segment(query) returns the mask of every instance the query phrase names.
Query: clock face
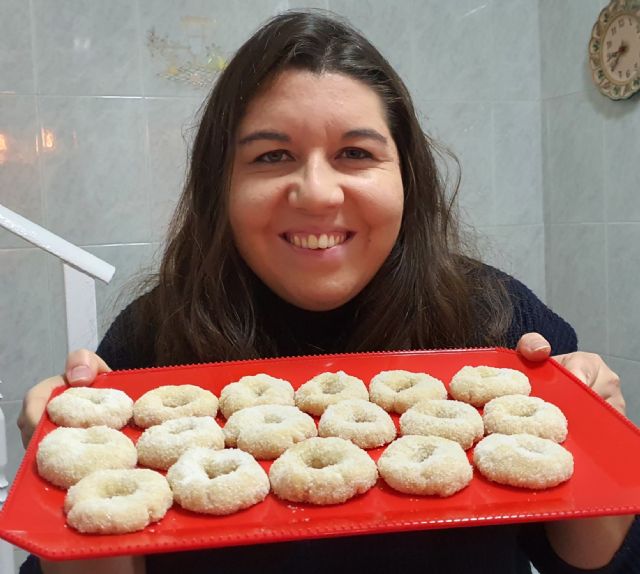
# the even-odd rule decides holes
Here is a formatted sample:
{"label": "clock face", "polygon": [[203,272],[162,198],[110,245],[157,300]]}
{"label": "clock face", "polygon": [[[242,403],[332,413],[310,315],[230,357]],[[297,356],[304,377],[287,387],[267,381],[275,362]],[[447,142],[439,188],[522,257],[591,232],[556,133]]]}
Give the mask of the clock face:
{"label": "clock face", "polygon": [[603,69],[610,81],[621,85],[625,84],[640,73],[640,19],[631,14],[620,14],[610,23],[603,37],[603,48],[602,59]]}
{"label": "clock face", "polygon": [[612,0],[608,6],[602,11],[593,29],[589,46],[589,60],[594,81],[602,93],[613,99],[625,99],[640,91],[640,0]]}

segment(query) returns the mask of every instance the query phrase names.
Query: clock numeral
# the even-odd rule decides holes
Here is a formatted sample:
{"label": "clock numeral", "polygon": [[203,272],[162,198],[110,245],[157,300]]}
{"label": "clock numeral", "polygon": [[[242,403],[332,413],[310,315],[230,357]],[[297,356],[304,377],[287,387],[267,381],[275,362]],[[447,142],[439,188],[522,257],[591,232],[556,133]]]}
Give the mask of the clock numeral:
{"label": "clock numeral", "polygon": [[625,24],[624,20],[625,19],[621,17],[618,21],[618,24],[619,28],[623,28]]}
{"label": "clock numeral", "polygon": [[622,71],[620,70],[618,70],[618,74],[619,78],[622,78]]}
{"label": "clock numeral", "polygon": [[615,25],[611,27],[611,33],[612,35],[616,35],[617,31],[617,27]]}
{"label": "clock numeral", "polygon": [[626,77],[627,79],[630,78],[630,74],[631,75],[629,70],[627,70],[626,73]]}
{"label": "clock numeral", "polygon": [[607,41],[606,44],[607,49],[610,49],[612,46],[612,41]]}

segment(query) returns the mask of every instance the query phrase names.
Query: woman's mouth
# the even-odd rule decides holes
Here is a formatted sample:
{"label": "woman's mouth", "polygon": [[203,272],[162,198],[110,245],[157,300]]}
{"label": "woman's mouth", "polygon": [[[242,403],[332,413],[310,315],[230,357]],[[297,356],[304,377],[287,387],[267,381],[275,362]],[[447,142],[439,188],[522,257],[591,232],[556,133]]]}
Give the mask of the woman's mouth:
{"label": "woman's mouth", "polygon": [[354,233],[348,232],[333,232],[316,234],[312,233],[299,233],[285,233],[282,237],[289,243],[293,245],[304,249],[319,250],[328,249],[340,245],[352,237]]}

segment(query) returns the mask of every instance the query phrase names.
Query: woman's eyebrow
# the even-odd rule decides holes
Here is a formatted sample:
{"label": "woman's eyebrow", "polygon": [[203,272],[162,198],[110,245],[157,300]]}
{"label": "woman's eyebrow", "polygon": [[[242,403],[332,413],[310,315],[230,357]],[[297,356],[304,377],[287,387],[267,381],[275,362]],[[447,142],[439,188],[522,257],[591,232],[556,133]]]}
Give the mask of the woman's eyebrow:
{"label": "woman's eyebrow", "polygon": [[286,134],[281,132],[266,130],[259,130],[251,133],[243,137],[238,141],[238,145],[245,145],[252,142],[262,140],[274,141],[287,143],[291,141],[289,136]]}
{"label": "woman's eyebrow", "polygon": [[375,129],[367,128],[359,128],[345,132],[342,137],[343,140],[349,139],[360,138],[366,138],[373,139],[382,143],[386,145],[388,142],[387,138]]}

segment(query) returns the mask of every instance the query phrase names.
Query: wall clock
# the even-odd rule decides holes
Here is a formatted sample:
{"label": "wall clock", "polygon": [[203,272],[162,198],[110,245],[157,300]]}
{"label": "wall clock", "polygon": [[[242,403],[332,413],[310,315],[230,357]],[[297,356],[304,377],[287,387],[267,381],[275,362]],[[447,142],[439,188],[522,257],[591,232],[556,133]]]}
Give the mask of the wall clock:
{"label": "wall clock", "polygon": [[612,0],[601,12],[593,27],[589,44],[589,61],[594,82],[602,93],[611,99],[618,100],[628,98],[640,90],[640,0]]}

